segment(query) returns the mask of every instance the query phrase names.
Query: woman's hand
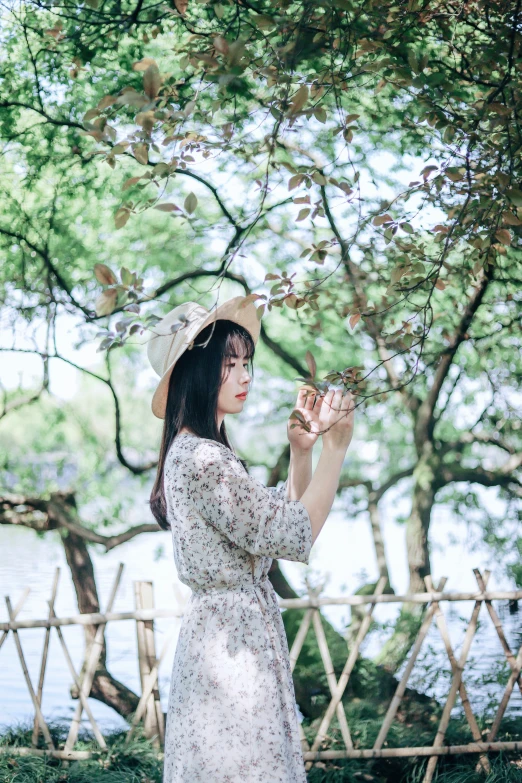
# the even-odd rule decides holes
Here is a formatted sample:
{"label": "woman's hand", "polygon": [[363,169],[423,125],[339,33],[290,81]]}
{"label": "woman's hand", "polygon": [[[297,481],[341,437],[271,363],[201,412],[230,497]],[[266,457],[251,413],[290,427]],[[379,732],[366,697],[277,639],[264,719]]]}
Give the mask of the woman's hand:
{"label": "woman's hand", "polygon": [[323,436],[323,446],[335,450],[347,450],[352,438],[354,426],[354,415],[355,403],[352,393],[348,391],[343,393],[340,389],[335,391],[330,389],[326,394],[323,400],[318,423]]}
{"label": "woman's hand", "polygon": [[[317,440],[320,429],[320,413],[324,397],[319,397],[314,402],[316,391],[313,387],[308,386],[304,386],[299,389],[296,404],[293,411],[298,411],[301,416],[310,426],[310,432],[306,431],[296,418],[289,418],[287,426],[287,435],[292,449],[303,451],[307,451],[311,450]],[[310,392],[306,400],[306,393],[307,389]],[[297,424],[292,429],[291,424]]]}

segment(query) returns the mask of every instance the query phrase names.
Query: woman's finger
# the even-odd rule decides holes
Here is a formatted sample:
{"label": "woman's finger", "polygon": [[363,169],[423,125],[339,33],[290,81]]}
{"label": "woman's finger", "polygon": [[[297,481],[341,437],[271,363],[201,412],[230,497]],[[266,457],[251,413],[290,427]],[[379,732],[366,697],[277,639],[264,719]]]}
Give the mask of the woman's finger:
{"label": "woman's finger", "polygon": [[323,403],[324,397],[318,394],[315,398],[311,398],[314,400],[313,405],[313,410],[318,413],[321,409]]}
{"label": "woman's finger", "polygon": [[334,400],[332,404],[335,411],[340,411],[342,407],[342,390],[338,389],[335,392],[334,396]]}
{"label": "woman's finger", "polygon": [[344,395],[342,401],[342,409],[347,410],[353,405],[353,396],[351,392],[347,391]]}
{"label": "woman's finger", "polygon": [[301,386],[298,393],[296,407],[310,407],[309,402],[311,396],[313,400],[313,394],[307,396],[307,392],[313,391],[311,387],[307,386]]}
{"label": "woman's finger", "polygon": [[323,401],[326,405],[327,407],[331,409],[332,407],[332,403],[334,396],[334,391],[333,389],[329,389],[326,393],[323,399]]}
{"label": "woman's finger", "polygon": [[305,407],[309,410],[312,410],[314,406],[315,393],[315,389],[311,388],[313,387],[308,387],[309,389],[309,393],[306,399]]}

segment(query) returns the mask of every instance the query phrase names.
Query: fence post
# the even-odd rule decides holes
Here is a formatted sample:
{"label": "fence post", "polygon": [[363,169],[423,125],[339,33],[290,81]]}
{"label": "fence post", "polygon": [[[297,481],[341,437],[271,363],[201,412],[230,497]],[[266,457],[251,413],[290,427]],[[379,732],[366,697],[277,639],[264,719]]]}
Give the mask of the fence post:
{"label": "fence post", "polygon": [[[156,663],[156,656],[153,620],[148,621],[136,620],[138,660],[142,692],[146,685],[148,676]],[[163,744],[164,736],[164,721],[157,681],[147,702],[144,718],[145,735],[150,738],[155,737],[154,743],[157,747]],[[153,582],[138,581],[134,583],[135,595],[135,609],[154,609],[153,590]]]}

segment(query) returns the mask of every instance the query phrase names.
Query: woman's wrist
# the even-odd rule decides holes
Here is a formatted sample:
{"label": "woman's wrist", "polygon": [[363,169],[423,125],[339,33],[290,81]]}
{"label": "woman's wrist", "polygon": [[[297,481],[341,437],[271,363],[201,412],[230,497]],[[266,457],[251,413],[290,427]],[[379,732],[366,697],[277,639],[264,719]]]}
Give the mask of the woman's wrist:
{"label": "woman's wrist", "polygon": [[295,444],[290,444],[290,449],[291,455],[298,458],[301,457],[309,457],[312,453],[312,448],[302,448]]}

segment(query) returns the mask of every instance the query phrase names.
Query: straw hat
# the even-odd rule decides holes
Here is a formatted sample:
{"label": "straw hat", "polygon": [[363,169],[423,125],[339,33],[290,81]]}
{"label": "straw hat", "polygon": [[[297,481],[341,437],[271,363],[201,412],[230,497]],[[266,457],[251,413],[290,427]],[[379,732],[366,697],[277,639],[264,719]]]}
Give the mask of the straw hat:
{"label": "straw hat", "polygon": [[151,406],[153,414],[160,419],[164,419],[168,393],[170,376],[174,366],[185,350],[192,349],[196,336],[208,325],[217,320],[224,319],[234,321],[247,329],[256,344],[260,333],[260,321],[253,301],[244,296],[236,296],[210,311],[196,302],[186,302],[177,306],[155,325],[154,334],[148,342],[147,351],[148,358],[154,370],[161,378],[154,393]]}

